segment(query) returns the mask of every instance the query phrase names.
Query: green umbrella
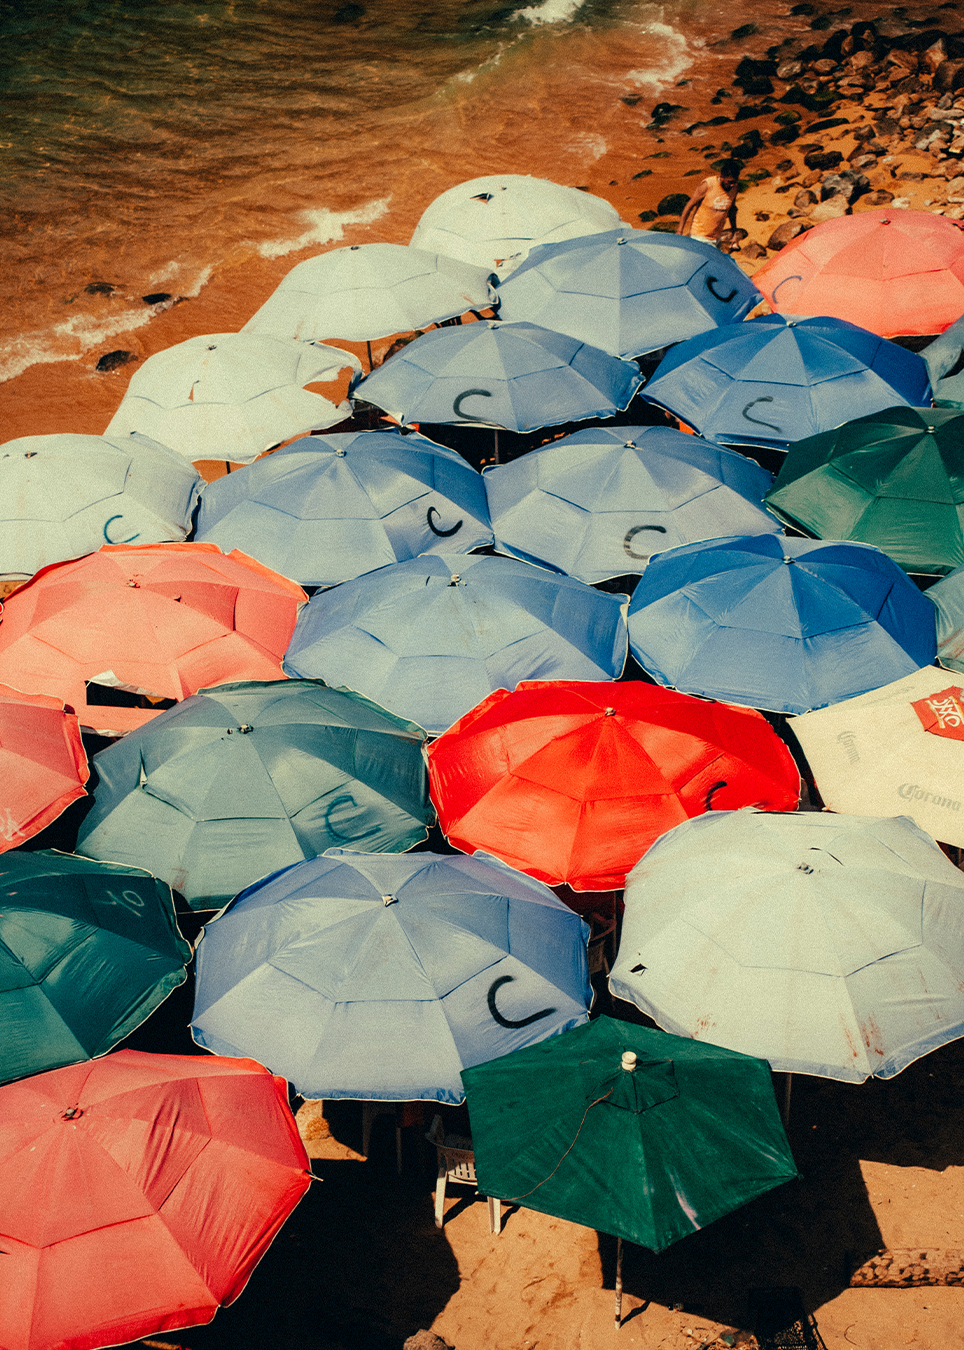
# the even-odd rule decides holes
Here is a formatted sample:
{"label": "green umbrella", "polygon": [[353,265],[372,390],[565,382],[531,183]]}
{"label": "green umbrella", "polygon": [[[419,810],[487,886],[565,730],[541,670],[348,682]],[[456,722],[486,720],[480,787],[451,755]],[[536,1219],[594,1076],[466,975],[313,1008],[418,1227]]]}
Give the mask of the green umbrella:
{"label": "green umbrella", "polygon": [[143,870],[52,851],[7,852],[0,860],[0,1083],[103,1055],[138,1026],[185,978],[192,950],[178,930],[170,888]]}
{"label": "green umbrella", "polygon": [[778,478],[765,499],[770,510],[785,522],[816,538],[861,542],[877,546],[908,571],[943,574],[964,563],[964,413],[957,409],[900,407],[885,409],[791,444]]}
{"label": "green umbrella", "polygon": [[604,1017],[461,1073],[470,1116],[479,1189],[481,1193],[574,1221],[659,1251],[797,1174],[772,1089],[769,1066],[764,1060]]}

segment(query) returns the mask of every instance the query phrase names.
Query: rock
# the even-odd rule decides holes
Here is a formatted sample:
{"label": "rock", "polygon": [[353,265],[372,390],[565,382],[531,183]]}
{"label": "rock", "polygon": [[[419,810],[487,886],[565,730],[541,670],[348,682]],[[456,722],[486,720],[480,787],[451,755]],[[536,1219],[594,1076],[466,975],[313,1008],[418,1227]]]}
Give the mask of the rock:
{"label": "rock", "polygon": [[129,363],[139,361],[138,355],[130,351],[118,349],[102,355],[97,362],[95,369],[99,372],[111,372]]}
{"label": "rock", "polygon": [[743,257],[752,260],[756,260],[766,257],[767,251],[765,246],[755,241],[750,241],[741,247],[741,253]]}
{"label": "rock", "polygon": [[84,293],[91,295],[112,295],[120,289],[116,284],[103,281],[94,281],[84,286]]}
{"label": "rock", "polygon": [[908,73],[916,73],[919,67],[919,61],[916,53],[899,48],[895,48],[888,54],[885,64],[891,64]]}
{"label": "rock", "polygon": [[810,212],[810,219],[815,223],[837,218],[850,213],[850,200],[844,193],[838,193],[823,201]]}
{"label": "rock", "polygon": [[939,65],[934,73],[933,82],[934,89],[945,93],[955,91],[964,85],[964,60],[945,60]]}
{"label": "rock", "polygon": [[947,60],[949,55],[946,43],[942,36],[922,53],[922,62],[933,76],[941,64]]}
{"label": "rock", "polygon": [[770,144],[774,146],[787,145],[792,143],[799,137],[799,131],[796,125],[790,124],[778,128],[771,133],[770,138]]}
{"label": "rock", "polygon": [[402,1350],[455,1350],[452,1346],[430,1330],[420,1330],[403,1342]]}
{"label": "rock", "polygon": [[870,185],[866,176],[849,170],[842,170],[841,172],[825,174],[821,182],[821,199],[824,200],[840,192],[850,200],[868,190]]}
{"label": "rock", "polygon": [[891,204],[894,200],[894,195],[885,190],[875,190],[865,195],[861,200],[861,204],[867,207],[877,207]]}
{"label": "rock", "polygon": [[871,154],[862,154],[851,161],[853,168],[860,170],[864,170],[876,167],[877,159],[875,155]]}
{"label": "rock", "polygon": [[828,151],[818,150],[805,154],[804,161],[806,167],[813,170],[826,171],[836,168],[843,160],[843,154],[838,151]]}
{"label": "rock", "polygon": [[873,52],[869,50],[861,50],[856,52],[851,56],[848,64],[855,70],[863,70],[875,64],[875,58]]}
{"label": "rock", "polygon": [[957,176],[948,180],[946,191],[948,199],[953,199],[956,197],[964,198],[964,176]]}
{"label": "rock", "polygon": [[814,62],[813,69],[820,74],[829,74],[837,69],[837,62],[829,58],[824,58]]}
{"label": "rock", "polygon": [[852,134],[855,140],[859,143],[870,141],[874,139],[877,133],[876,128],[872,125],[868,124],[853,128]]}
{"label": "rock", "polygon": [[791,159],[786,159],[779,162],[775,167],[775,171],[778,173],[785,173],[794,168],[794,161]]}
{"label": "rock", "polygon": [[681,214],[690,198],[684,193],[674,193],[666,196],[658,202],[657,211],[658,216],[677,216]]}
{"label": "rock", "polygon": [[768,250],[779,251],[800,234],[811,228],[810,223],[798,220],[788,220],[776,228],[768,238],[766,246]]}
{"label": "rock", "polygon": [[817,204],[818,198],[810,189],[801,189],[796,195],[793,203],[794,207],[801,210],[805,210],[812,206]]}
{"label": "rock", "polygon": [[171,293],[159,292],[146,294],[141,297],[145,304],[152,305],[163,303],[175,299]]}
{"label": "rock", "polygon": [[794,79],[802,73],[803,67],[799,61],[793,60],[782,63],[776,70],[776,77],[784,81],[788,82]]}

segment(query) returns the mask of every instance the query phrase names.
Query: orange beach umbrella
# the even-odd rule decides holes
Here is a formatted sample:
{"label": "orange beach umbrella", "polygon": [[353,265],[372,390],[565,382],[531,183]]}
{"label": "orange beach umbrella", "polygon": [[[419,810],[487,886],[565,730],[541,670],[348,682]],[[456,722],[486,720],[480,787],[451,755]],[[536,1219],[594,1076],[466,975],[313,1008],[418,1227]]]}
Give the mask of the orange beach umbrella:
{"label": "orange beach umbrella", "polygon": [[0,853],[15,847],[38,833],[60,815],[72,801],[84,795],[89,769],[77,717],[66,710],[61,700],[43,695],[30,695],[0,684]]}

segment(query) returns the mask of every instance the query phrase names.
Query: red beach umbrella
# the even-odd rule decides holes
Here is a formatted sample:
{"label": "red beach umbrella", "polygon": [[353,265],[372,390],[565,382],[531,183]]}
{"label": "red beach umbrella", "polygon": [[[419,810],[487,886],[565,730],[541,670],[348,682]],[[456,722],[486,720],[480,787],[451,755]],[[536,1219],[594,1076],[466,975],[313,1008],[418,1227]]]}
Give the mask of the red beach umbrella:
{"label": "red beach umbrella", "polygon": [[88,1350],[211,1321],[219,1306],[233,1302],[310,1182],[307,1158],[287,1103],[286,1084],[250,1059],[160,1055],[124,1050],[97,1060],[40,1074],[0,1088],[0,1233],[4,1295],[0,1302],[0,1344],[8,1350]]}
{"label": "red beach umbrella", "polygon": [[886,207],[825,221],[793,240],[755,273],[752,279],[776,312],[830,316],[849,321],[884,337],[941,333],[964,312],[964,229],[959,222],[928,212]]}
{"label": "red beach umbrella", "polygon": [[469,853],[481,849],[551,885],[565,883],[577,891],[622,888],[625,876],[659,835],[682,821],[711,809],[730,810],[750,805],[773,810],[795,810],[801,781],[790,753],[760,713],[696,698],[639,682],[616,683],[524,681],[513,692],[495,691],[428,747],[430,788],[442,828],[452,844]]}
{"label": "red beach umbrella", "polygon": [[84,795],[89,769],[76,716],[66,710],[61,700],[43,695],[30,695],[0,684],[0,784],[4,785],[0,805],[0,852],[16,847],[42,830],[62,813],[71,802]]}
{"label": "red beach umbrella", "polygon": [[18,688],[62,698],[78,715],[81,725],[106,734],[123,734],[148,722],[157,712],[136,707],[88,706],[87,681],[117,687],[158,699],[181,700],[201,688],[229,681],[283,679],[280,662],[292,635],[298,608],[308,598],[300,586],[236,550],[225,556],[216,545],[193,542],[137,546],[113,544],[83,558],[46,567],[6,600],[0,624],[0,680]]}

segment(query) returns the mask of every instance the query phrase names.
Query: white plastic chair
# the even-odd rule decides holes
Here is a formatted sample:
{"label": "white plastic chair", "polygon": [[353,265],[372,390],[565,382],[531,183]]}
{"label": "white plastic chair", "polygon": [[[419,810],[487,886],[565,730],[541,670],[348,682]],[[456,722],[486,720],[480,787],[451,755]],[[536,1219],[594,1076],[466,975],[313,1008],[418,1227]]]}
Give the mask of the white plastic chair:
{"label": "white plastic chair", "polygon": [[[441,1117],[436,1115],[425,1137],[437,1148],[438,1168],[435,1201],[435,1223],[437,1228],[442,1228],[444,1221],[444,1203],[447,1180],[477,1187],[474,1153],[471,1139],[453,1135],[445,1136]],[[489,1227],[492,1234],[501,1234],[501,1200],[487,1196]]]}

